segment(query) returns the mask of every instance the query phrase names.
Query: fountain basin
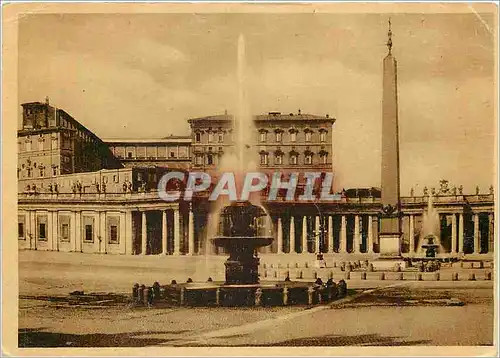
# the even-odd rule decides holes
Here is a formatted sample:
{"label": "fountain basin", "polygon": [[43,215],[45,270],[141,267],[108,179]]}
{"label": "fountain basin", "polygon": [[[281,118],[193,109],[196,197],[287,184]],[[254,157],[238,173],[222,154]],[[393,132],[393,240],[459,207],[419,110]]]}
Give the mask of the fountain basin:
{"label": "fountain basin", "polygon": [[299,305],[311,305],[331,302],[346,296],[348,287],[342,279],[338,284],[331,282],[324,284],[320,284],[304,282],[286,281],[267,282],[263,284],[235,285],[228,285],[223,282],[195,283],[175,284],[152,287],[135,294],[134,299],[136,303],[147,304],[194,307],[198,306],[219,307],[247,307],[270,306]]}
{"label": "fountain basin", "polygon": [[234,236],[228,237],[220,236],[212,239],[215,245],[229,251],[248,252],[252,254],[256,249],[270,245],[273,241],[273,237],[256,237]]}

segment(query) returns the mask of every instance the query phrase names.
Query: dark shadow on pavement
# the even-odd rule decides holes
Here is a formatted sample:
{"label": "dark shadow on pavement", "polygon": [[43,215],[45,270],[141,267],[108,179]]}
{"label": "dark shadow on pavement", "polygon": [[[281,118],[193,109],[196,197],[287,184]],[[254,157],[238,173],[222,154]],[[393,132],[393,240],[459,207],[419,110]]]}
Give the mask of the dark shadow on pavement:
{"label": "dark shadow on pavement", "polygon": [[[376,334],[369,334],[365,335],[348,336],[332,335],[328,335],[316,337],[306,337],[264,344],[233,345],[229,344],[226,346],[237,347],[246,347],[250,346],[255,347],[262,347],[285,346],[291,347],[304,346],[369,346],[405,346],[430,345],[431,340],[405,340],[398,337],[383,336]],[[211,345],[201,344],[199,346],[213,346]],[[196,346],[198,345],[190,345],[191,346]]]}
{"label": "dark shadow on pavement", "polygon": [[90,334],[71,334],[51,332],[46,332],[41,329],[20,329],[18,332],[18,345],[20,348],[35,347],[126,347],[141,347],[159,345],[170,341],[173,339],[155,338],[138,338],[142,335],[171,334],[176,335],[189,332],[189,330],[169,331],[152,331],[132,332],[113,334],[104,334],[100,333]]}

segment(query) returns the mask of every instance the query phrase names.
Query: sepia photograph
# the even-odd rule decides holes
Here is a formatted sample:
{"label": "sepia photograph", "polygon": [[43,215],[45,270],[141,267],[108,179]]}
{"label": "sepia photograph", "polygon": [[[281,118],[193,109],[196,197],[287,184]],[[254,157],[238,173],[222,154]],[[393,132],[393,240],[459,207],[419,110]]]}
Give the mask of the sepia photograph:
{"label": "sepia photograph", "polygon": [[10,318],[4,318],[4,352],[11,355],[274,355],[387,355],[400,349],[399,355],[497,355],[496,323],[497,221],[498,9],[495,4],[304,3],[286,4],[60,4],[42,3],[4,6],[3,155],[3,310]]}

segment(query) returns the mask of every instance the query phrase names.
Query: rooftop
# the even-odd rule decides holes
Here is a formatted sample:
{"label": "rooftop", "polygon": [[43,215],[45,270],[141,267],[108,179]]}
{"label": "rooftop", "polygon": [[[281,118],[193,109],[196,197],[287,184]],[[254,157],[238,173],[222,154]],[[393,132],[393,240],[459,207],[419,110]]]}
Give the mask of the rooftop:
{"label": "rooftop", "polygon": [[[335,118],[331,117],[327,114],[323,115],[324,116],[302,113],[301,113],[300,109],[298,113],[287,113],[289,114],[278,112],[269,112],[266,114],[254,115],[253,118],[255,121],[270,120],[295,120],[299,121],[306,120],[329,120],[333,122],[335,121]],[[230,114],[221,114],[215,115],[193,118],[189,119],[188,122],[197,121],[224,121],[233,120],[234,116]]]}
{"label": "rooftop", "polygon": [[143,143],[157,144],[180,143],[178,142],[185,143],[191,143],[191,136],[177,136],[171,135],[171,136],[160,138],[142,138],[144,139],[138,138],[112,138],[102,139],[107,144],[136,143],[134,144],[138,143],[145,144]]}

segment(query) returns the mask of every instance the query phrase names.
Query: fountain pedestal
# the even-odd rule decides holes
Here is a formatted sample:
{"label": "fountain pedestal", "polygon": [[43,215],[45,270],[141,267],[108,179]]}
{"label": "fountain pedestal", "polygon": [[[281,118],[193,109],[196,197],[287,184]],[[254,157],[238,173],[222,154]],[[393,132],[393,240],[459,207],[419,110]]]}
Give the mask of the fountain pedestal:
{"label": "fountain pedestal", "polygon": [[229,285],[234,284],[255,284],[259,282],[258,271],[259,262],[259,258],[254,257],[240,258],[230,258],[225,262],[225,275],[226,279],[225,284]]}
{"label": "fountain pedestal", "polygon": [[215,237],[213,240],[215,246],[224,248],[230,255],[225,264],[226,284],[252,285],[259,283],[258,269],[260,261],[256,254],[258,248],[270,245],[273,241],[273,237],[259,236],[258,229],[258,219],[266,215],[263,209],[248,202],[235,202],[232,205],[225,207],[221,215],[222,219],[222,225],[225,229],[224,236]]}

